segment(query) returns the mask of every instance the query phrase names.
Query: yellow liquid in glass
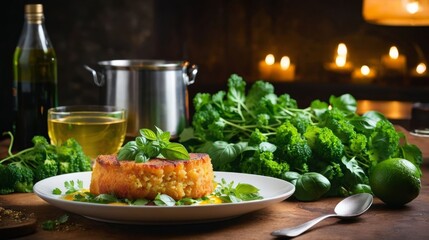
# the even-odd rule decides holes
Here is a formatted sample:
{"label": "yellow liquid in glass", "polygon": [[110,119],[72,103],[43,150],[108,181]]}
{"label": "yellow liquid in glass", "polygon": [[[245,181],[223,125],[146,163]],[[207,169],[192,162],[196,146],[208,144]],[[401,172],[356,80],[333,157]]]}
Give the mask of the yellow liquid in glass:
{"label": "yellow liquid in glass", "polygon": [[56,145],[60,145],[70,138],[74,138],[82,146],[84,153],[92,159],[94,159],[101,154],[114,154],[118,152],[123,143],[126,132],[126,119],[120,119],[104,116],[66,116],[68,117],[57,119],[48,119],[48,132],[52,144]]}

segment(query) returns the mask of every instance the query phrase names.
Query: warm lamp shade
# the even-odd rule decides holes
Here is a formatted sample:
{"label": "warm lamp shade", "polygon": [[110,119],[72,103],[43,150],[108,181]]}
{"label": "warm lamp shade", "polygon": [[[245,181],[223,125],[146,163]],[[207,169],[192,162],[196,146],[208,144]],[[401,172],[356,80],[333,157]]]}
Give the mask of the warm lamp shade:
{"label": "warm lamp shade", "polygon": [[366,21],[371,23],[383,25],[400,26],[429,26],[429,0],[363,0],[363,17]]}

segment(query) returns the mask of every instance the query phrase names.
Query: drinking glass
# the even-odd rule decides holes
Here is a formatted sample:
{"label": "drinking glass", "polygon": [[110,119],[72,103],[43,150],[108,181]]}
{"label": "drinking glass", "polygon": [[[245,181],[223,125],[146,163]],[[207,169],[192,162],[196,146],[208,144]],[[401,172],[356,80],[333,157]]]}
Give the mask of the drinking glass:
{"label": "drinking glass", "polygon": [[93,159],[102,154],[116,154],[122,146],[125,138],[127,126],[127,113],[125,109],[112,106],[102,106],[89,105],[85,106],[64,106],[48,109],[48,133],[52,144],[57,146],[62,144],[70,138],[74,138],[82,147],[85,154]]}

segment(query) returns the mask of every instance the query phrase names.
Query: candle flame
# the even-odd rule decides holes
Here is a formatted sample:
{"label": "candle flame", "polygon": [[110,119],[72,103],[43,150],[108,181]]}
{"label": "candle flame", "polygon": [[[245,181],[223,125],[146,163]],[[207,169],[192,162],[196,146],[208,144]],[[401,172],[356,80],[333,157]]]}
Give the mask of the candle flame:
{"label": "candle flame", "polygon": [[417,13],[420,9],[420,1],[418,0],[405,0],[404,3],[405,8],[408,13],[413,14]]}
{"label": "candle flame", "polygon": [[281,58],[280,65],[283,70],[287,70],[290,66],[290,58],[288,56],[284,56]]}
{"label": "candle flame", "polygon": [[394,59],[398,59],[399,55],[399,52],[397,47],[396,46],[392,46],[389,51],[389,54],[390,58]]}
{"label": "candle flame", "polygon": [[416,68],[416,72],[419,74],[424,74],[426,71],[426,64],[422,63],[419,63]]}
{"label": "candle flame", "polygon": [[367,65],[363,65],[360,70],[363,76],[368,76],[370,74],[371,70]]}
{"label": "candle flame", "polygon": [[336,57],[335,62],[338,67],[344,67],[346,64],[346,57],[344,56],[340,56],[340,55]]}
{"label": "candle flame", "polygon": [[265,63],[268,65],[273,65],[275,61],[275,58],[273,54],[268,54],[265,58]]}
{"label": "candle flame", "polygon": [[345,44],[344,43],[340,43],[338,46],[337,51],[337,55],[340,56],[344,56],[344,58],[347,54],[347,48]]}

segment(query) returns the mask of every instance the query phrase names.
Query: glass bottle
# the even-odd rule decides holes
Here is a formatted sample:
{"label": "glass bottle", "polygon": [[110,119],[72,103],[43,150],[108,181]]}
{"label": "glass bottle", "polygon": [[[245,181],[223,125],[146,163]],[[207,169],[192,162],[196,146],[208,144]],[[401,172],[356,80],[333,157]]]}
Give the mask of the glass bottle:
{"label": "glass bottle", "polygon": [[58,106],[57,87],[57,60],[56,55],[48,36],[44,23],[43,5],[39,4],[29,4],[25,6],[25,19],[23,29],[13,57],[14,79],[13,83],[14,111],[14,146],[16,150],[19,150],[33,146],[31,141],[34,136],[38,135],[46,137],[49,143],[47,128],[47,112],[49,108]]}

